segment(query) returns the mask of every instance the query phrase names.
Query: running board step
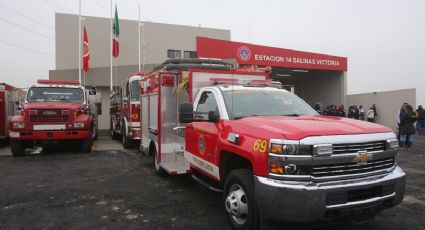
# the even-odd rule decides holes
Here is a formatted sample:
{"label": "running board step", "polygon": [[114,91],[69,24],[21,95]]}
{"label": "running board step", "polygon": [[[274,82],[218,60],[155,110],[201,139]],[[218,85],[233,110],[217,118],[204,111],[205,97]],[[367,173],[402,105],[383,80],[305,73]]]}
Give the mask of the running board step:
{"label": "running board step", "polygon": [[214,192],[222,192],[222,189],[221,189],[209,182],[200,178],[201,177],[198,177],[194,174],[191,175],[192,179],[193,179],[202,185]]}

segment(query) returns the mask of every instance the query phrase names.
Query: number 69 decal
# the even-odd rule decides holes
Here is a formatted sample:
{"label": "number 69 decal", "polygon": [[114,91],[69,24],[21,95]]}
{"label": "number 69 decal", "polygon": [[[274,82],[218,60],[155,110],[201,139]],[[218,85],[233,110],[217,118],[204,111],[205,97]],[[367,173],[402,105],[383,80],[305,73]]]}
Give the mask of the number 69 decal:
{"label": "number 69 decal", "polygon": [[267,142],[266,140],[258,139],[257,139],[254,144],[253,147],[253,151],[257,151],[262,153],[266,152],[267,148]]}

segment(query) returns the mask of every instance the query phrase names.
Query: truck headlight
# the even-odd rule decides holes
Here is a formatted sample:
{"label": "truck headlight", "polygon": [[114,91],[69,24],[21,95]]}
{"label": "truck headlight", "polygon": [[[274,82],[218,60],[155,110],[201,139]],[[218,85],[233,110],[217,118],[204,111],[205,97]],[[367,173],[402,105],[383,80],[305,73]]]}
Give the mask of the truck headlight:
{"label": "truck headlight", "polygon": [[283,141],[283,143],[271,143],[270,146],[270,152],[271,154],[284,155],[311,155],[311,146],[307,145],[301,145],[296,141]]}
{"label": "truck headlight", "polygon": [[13,124],[13,128],[18,129],[23,129],[25,126],[23,122],[16,122],[14,123]]}
{"label": "truck headlight", "polygon": [[84,128],[84,122],[74,122],[74,128]]}
{"label": "truck headlight", "polygon": [[399,146],[399,141],[396,139],[389,139],[391,140],[387,140],[387,150],[393,150],[398,148]]}

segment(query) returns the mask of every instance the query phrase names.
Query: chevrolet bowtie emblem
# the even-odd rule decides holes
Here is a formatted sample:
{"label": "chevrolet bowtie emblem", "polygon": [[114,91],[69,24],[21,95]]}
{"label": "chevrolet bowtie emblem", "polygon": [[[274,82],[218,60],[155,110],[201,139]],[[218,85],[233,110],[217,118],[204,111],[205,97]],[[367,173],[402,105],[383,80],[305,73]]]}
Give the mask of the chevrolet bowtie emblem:
{"label": "chevrolet bowtie emblem", "polygon": [[358,151],[354,159],[353,158],[353,162],[366,162],[372,160],[372,154],[368,154],[367,151]]}

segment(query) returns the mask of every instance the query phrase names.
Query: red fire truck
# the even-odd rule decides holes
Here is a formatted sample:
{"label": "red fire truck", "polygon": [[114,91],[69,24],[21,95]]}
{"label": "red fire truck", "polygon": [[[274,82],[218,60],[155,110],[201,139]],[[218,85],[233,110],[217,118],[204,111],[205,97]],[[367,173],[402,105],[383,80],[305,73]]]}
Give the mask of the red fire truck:
{"label": "red fire truck", "polygon": [[195,180],[215,191],[223,191],[223,205],[233,229],[259,229],[261,224],[269,221],[314,222],[347,218],[356,221],[365,221],[384,209],[397,205],[404,198],[406,174],[395,163],[398,145],[396,135],[388,128],[377,124],[345,118],[321,116],[306,103],[291,92],[270,86],[267,74],[259,72],[242,72],[230,69],[230,64],[217,60],[167,60],[142,80],[141,107],[141,150],[153,156],[155,172],[162,175],[191,173]]}
{"label": "red fire truck", "polygon": [[0,83],[0,141],[8,138],[8,132],[7,125],[9,120],[12,116],[16,114],[16,106],[14,101],[15,99],[14,95],[17,91],[18,90],[14,87],[10,85],[4,83]]}
{"label": "red fire truck", "polygon": [[[80,85],[79,81],[65,80],[37,80],[37,85],[31,86],[28,90],[24,104],[19,106],[20,114],[12,117],[9,123],[9,134],[11,142],[11,150],[14,156],[20,156],[25,154],[25,148],[37,145],[41,145],[45,148],[52,144],[57,144],[58,142],[71,141],[78,142],[81,146],[81,151],[85,153],[91,152],[93,140],[95,138],[97,129],[97,122],[96,114],[92,114],[91,111],[98,111],[90,107],[99,105],[100,94],[93,90],[86,94],[85,88]],[[88,100],[94,103],[89,104]]]}
{"label": "red fire truck", "polygon": [[136,144],[140,139],[140,81],[144,73],[140,72],[135,75],[129,76],[127,80],[121,86],[116,93],[112,94],[110,98],[110,131],[112,139],[117,139],[121,136],[123,147],[126,148],[130,148]]}

